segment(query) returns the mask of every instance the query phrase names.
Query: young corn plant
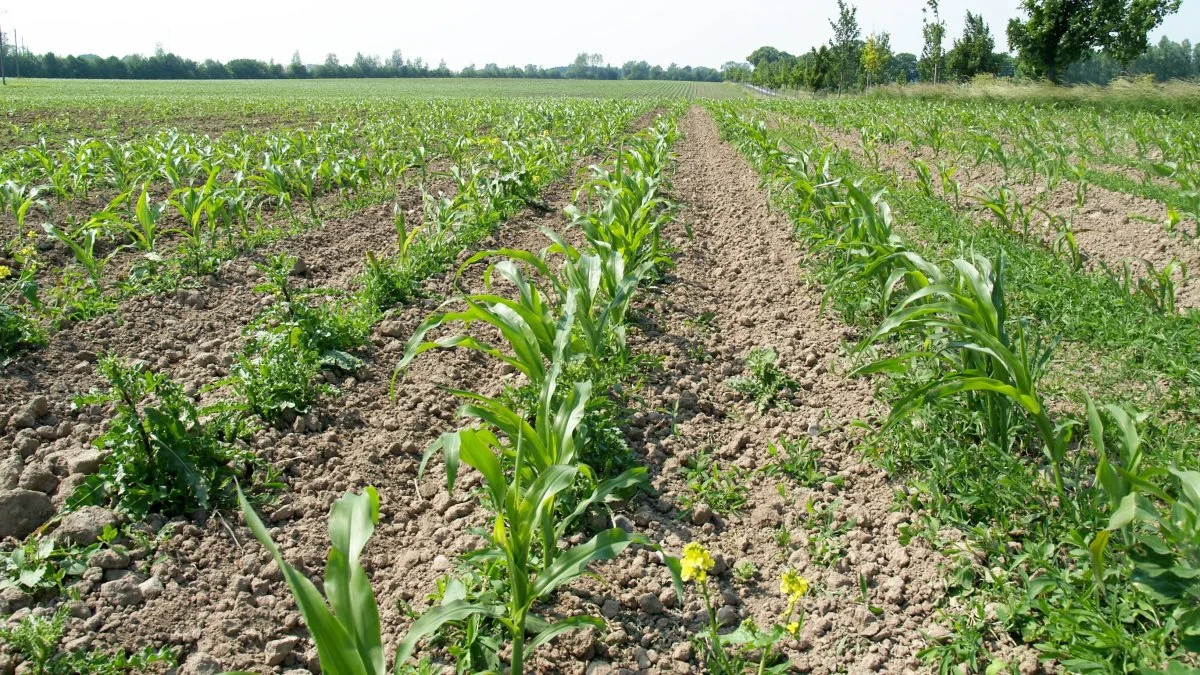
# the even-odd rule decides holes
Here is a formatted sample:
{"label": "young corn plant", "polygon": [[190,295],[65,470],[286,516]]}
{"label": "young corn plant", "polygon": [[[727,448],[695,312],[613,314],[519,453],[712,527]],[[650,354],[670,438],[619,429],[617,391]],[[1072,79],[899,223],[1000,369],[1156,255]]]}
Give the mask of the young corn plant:
{"label": "young corn plant", "polygon": [[[333,674],[383,675],[387,673],[378,606],[368,576],[361,563],[361,555],[379,520],[379,496],[373,487],[368,487],[360,494],[346,493],[333,504],[329,519],[329,536],[331,545],[323,581],[324,597],[316,585],[287,562],[250,503],[239,488],[238,498],[245,520],[255,537],[271,554],[287,582],[316,646],[322,671]],[[398,654],[396,672],[400,673],[403,660]]]}
{"label": "young corn plant", "polygon": [[[482,554],[502,561],[508,597],[502,602],[494,598],[456,599],[433,608],[414,623],[397,652],[397,663],[404,663],[422,638],[435,632],[446,623],[478,615],[499,621],[507,629],[512,647],[510,673],[522,674],[527,653],[566,631],[604,624],[598,617],[576,616],[553,623],[531,614],[534,603],[548,598],[557,588],[585,573],[592,562],[611,559],[633,543],[657,549],[646,536],[614,528],[602,531],[585,542],[561,551],[558,543],[577,518],[617,494],[627,491],[645,481],[645,467],[635,467],[616,477],[596,483],[588,467],[579,462],[576,439],[591,390],[590,383],[575,383],[572,392],[557,403],[555,392],[570,334],[570,318],[565,316],[555,341],[555,351],[547,377],[543,380],[533,424],[496,400],[461,390],[453,392],[467,401],[460,414],[485,423],[484,428],[467,428],[441,436],[426,452],[421,472],[434,452],[442,451],[446,462],[449,489],[453,488],[460,463],[464,462],[483,474],[488,504],[495,514],[488,547]],[[582,495],[565,514],[557,506],[570,490]],[[678,566],[667,558],[679,592]]]}
{"label": "young corn plant", "polygon": [[97,256],[95,251],[96,243],[100,230],[92,221],[71,235],[50,223],[43,223],[44,231],[66,245],[72,252],[76,261],[86,274],[92,290],[97,293],[102,293],[104,286],[103,273],[111,259],[118,253],[120,249],[115,249],[105,256]]}
{"label": "young corn plant", "polygon": [[[1200,652],[1200,483],[1200,472],[1152,466],[1144,455],[1138,426],[1146,417],[1116,405],[1096,406],[1090,399],[1087,403],[1087,419],[1093,445],[1099,458],[1095,479],[1109,499],[1110,515],[1107,526],[1095,534],[1089,546],[1093,575],[1100,593],[1105,593],[1108,567],[1106,552],[1111,548],[1120,549],[1131,568],[1134,587],[1150,596],[1167,619],[1163,624],[1174,633],[1179,656],[1186,659]],[[1106,450],[1104,417],[1116,428],[1118,451],[1114,457]]]}
{"label": "young corn plant", "polygon": [[160,233],[158,224],[164,214],[164,204],[154,204],[149,196],[147,188],[144,185],[135,206],[136,223],[129,223],[121,221],[126,232],[136,248],[146,254],[153,254]]}
{"label": "young corn plant", "polygon": [[1037,390],[1037,383],[1049,360],[1052,348],[1030,344],[1022,323],[1014,336],[1007,331],[1007,309],[1004,291],[1004,258],[994,268],[989,260],[977,255],[972,262],[962,259],[951,261],[955,273],[910,294],[858,347],[858,352],[900,331],[926,335],[925,346],[857,368],[854,374],[909,373],[932,360],[935,372],[923,383],[914,385],[894,403],[886,425],[890,425],[939,400],[965,394],[970,405],[978,412],[988,437],[1002,450],[1009,450],[1017,421],[1014,410],[1022,410],[1031,418],[1037,430],[1060,497],[1065,494],[1063,471],[1071,428],[1069,424],[1055,425]]}

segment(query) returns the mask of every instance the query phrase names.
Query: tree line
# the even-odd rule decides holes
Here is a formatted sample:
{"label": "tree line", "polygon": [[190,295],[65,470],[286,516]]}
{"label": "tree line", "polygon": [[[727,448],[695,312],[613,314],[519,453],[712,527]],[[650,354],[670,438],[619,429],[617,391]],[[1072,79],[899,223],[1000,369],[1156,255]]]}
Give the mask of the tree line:
{"label": "tree line", "polygon": [[1179,0],[1021,0],[1022,17],[1010,19],[1006,35],[1018,56],[995,50],[995,38],[982,16],[966,11],[962,34],[946,49],[947,27],[939,12],[939,0],[927,0],[922,10],[922,53],[893,53],[887,31],[862,36],[855,6],[838,0],[838,16],[829,22],[834,36],[826,43],[797,56],[766,45],[756,50],[742,63],[730,62],[721,67],[726,79],[772,88],[847,91],[888,83],[927,82],[964,82],[982,74],[1050,80],[1055,83],[1106,83],[1119,76],[1150,75],[1160,80],[1200,76],[1200,49],[1164,38],[1155,46],[1150,45],[1146,36],[1170,14],[1179,10]]}
{"label": "tree line", "polygon": [[443,60],[435,68],[420,58],[406,60],[401,51],[395,49],[388,58],[358,53],[350,63],[341,63],[335,54],[328,54],[321,64],[306,64],[297,51],[287,65],[253,59],[235,59],[225,62],[209,59],[199,62],[164,51],[160,46],[152,56],[134,54],[123,57],[110,56],[106,58],[91,54],[59,56],[50,51],[40,55],[23,49],[6,54],[6,68],[9,74],[40,78],[193,80],[346,78],[503,78],[722,81],[722,72],[715,68],[671,65],[665,68],[642,61],[630,61],[619,67],[607,64],[600,54],[580,54],[571,65],[547,68],[535,65],[501,67],[492,62],[480,68],[472,64],[457,71],[448,68]]}

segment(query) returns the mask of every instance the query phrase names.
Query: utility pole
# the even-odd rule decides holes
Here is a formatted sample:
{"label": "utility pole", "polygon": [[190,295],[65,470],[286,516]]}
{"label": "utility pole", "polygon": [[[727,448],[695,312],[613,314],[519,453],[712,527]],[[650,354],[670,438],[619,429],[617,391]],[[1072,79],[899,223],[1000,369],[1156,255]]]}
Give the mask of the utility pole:
{"label": "utility pole", "polygon": [[21,55],[20,43],[18,37],[16,29],[14,27],[13,34],[13,42],[16,56],[15,61],[15,77],[19,79],[20,77],[20,72],[19,67]]}

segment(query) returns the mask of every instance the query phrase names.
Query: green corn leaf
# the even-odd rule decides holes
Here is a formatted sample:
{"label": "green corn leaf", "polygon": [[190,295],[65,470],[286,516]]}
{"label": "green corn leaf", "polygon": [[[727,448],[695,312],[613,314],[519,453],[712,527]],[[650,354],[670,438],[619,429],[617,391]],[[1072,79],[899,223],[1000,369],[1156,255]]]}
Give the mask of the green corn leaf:
{"label": "green corn leaf", "polygon": [[306,624],[317,646],[322,671],[334,675],[376,675],[369,671],[348,631],[329,609],[320,593],[312,582],[288,564],[270,537],[265,526],[259,518],[239,487],[238,492],[239,502],[247,524],[256,538],[272,555],[287,581]]}
{"label": "green corn leaf", "polygon": [[447,622],[464,620],[474,615],[481,615],[499,619],[505,614],[505,606],[497,604],[478,604],[463,600],[457,600],[430,609],[413,623],[404,639],[397,648],[395,660],[394,672],[399,673],[420,640],[436,631]]}

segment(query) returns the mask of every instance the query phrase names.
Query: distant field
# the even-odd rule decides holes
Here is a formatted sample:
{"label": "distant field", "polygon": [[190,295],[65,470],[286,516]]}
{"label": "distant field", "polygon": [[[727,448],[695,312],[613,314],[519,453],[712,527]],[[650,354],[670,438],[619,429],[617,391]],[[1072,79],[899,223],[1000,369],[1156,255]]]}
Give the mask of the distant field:
{"label": "distant field", "polygon": [[8,88],[3,92],[7,101],[35,103],[58,99],[78,100],[82,97],[192,97],[196,98],[253,97],[338,97],[371,98],[375,97],[488,96],[534,97],[539,96],[602,97],[737,98],[748,95],[742,86],[731,83],[652,81],[605,81],[573,80],[428,78],[424,79],[261,80],[195,81],[80,80],[10,79]]}
{"label": "distant field", "polygon": [[660,81],[608,81],[445,78],[439,79],[254,80],[206,81],[171,81],[10,79],[8,87],[0,92],[8,125],[0,125],[0,149],[36,142],[42,136],[50,140],[74,136],[99,136],[124,139],[165,127],[205,133],[219,133],[236,128],[259,129],[313,124],[350,111],[386,105],[388,101],[440,97],[531,98],[535,97],[688,99],[695,98],[728,99],[754,95],[738,84]]}

